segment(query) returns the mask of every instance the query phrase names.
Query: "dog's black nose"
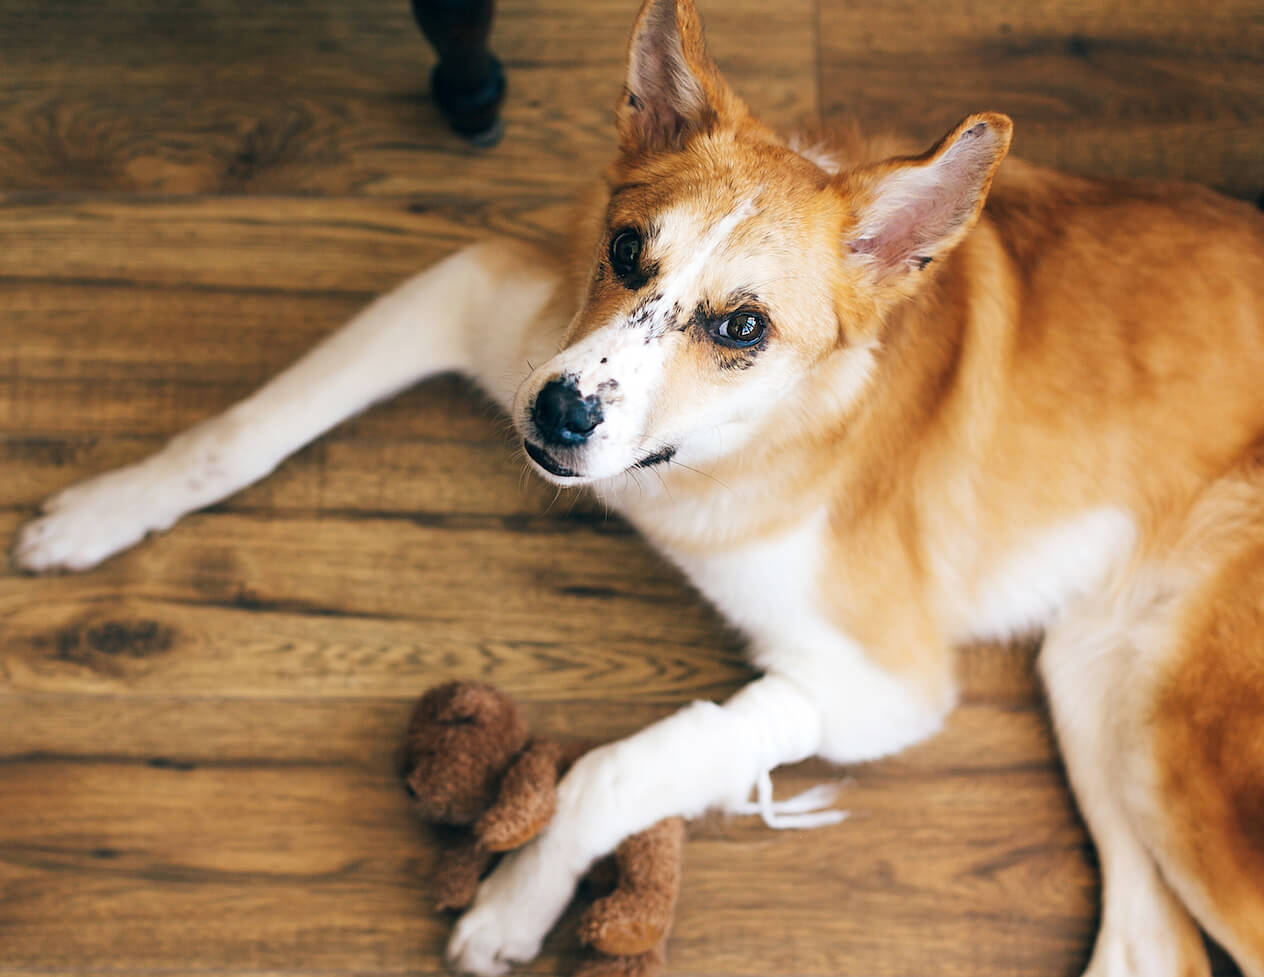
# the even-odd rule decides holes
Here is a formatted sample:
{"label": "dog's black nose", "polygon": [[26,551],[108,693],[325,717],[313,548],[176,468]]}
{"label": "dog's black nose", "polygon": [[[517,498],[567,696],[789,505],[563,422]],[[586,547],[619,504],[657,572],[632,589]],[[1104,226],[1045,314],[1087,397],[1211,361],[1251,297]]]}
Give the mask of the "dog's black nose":
{"label": "dog's black nose", "polygon": [[601,407],[597,397],[582,397],[574,381],[567,379],[555,379],[546,384],[537,395],[532,410],[532,418],[540,436],[549,443],[560,445],[574,445],[586,441],[603,419]]}

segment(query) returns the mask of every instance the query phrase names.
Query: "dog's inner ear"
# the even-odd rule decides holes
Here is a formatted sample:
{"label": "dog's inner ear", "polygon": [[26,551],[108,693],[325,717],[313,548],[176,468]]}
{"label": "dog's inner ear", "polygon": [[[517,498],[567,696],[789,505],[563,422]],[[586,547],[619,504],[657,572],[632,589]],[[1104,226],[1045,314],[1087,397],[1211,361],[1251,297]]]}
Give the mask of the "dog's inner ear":
{"label": "dog's inner ear", "polygon": [[858,202],[855,224],[846,232],[846,249],[869,267],[882,280],[905,270],[920,270],[957,244],[973,224],[981,210],[995,172],[1008,151],[1013,124],[1004,115],[986,114],[968,117],[923,157],[890,161],[839,177],[844,191]]}
{"label": "dog's inner ear", "polygon": [[741,110],[741,104],[727,87],[706,50],[700,21],[691,0],[645,0],[635,25],[629,47],[627,75],[622,101],[616,119],[622,149],[631,155],[680,148],[692,138]]}

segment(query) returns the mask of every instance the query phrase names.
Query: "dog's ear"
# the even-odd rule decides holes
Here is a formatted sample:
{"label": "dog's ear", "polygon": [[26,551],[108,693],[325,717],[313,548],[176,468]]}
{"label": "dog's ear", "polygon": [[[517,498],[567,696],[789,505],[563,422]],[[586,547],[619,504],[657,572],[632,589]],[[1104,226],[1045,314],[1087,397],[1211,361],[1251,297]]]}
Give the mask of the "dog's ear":
{"label": "dog's ear", "polygon": [[692,0],[645,0],[634,26],[629,47],[626,83],[617,115],[617,125],[622,151],[632,155],[682,147],[694,136],[722,124],[732,123],[745,114],[745,106],[730,90],[706,50],[701,23]]}
{"label": "dog's ear", "polygon": [[1009,149],[1013,122],[1004,115],[989,113],[969,116],[922,157],[892,159],[838,176],[836,184],[846,198],[852,220],[844,229],[844,250],[878,281],[887,283],[909,270],[920,270],[936,258],[948,253],[965,235],[979,215],[996,171]]}

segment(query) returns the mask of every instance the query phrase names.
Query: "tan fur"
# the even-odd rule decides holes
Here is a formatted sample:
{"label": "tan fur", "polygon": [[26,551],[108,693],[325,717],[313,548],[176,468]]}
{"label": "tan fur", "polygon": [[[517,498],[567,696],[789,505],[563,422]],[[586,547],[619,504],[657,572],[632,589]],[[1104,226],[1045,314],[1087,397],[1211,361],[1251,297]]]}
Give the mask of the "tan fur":
{"label": "tan fur", "polygon": [[1232,952],[1249,974],[1264,971],[1264,701],[1264,475],[1264,444],[1258,443],[1238,470],[1215,484],[1197,503],[1179,552],[1202,573],[1177,622],[1143,722],[1152,731],[1157,794],[1163,799],[1149,817],[1156,855],[1167,877],[1216,939]]}
{"label": "tan fur", "polygon": [[[838,627],[932,700],[952,695],[951,646],[971,633],[970,611],[980,587],[1033,532],[1105,505],[1131,513],[1137,532],[1131,567],[1168,567],[1188,583],[1151,696],[1128,718],[1127,736],[1157,767],[1153,789],[1139,788],[1147,845],[1174,890],[1253,975],[1264,969],[1264,479],[1240,474],[1264,436],[1264,218],[1245,205],[1187,185],[1092,181],[1011,160],[1000,169],[974,225],[961,228],[925,270],[879,280],[848,264],[843,245],[876,184],[891,171],[924,164],[980,119],[1009,134],[1004,117],[972,116],[926,155],[874,161],[855,134],[832,147],[843,168],[835,177],[804,160],[749,115],[707,60],[691,5],[680,4],[684,52],[709,97],[709,114],[680,144],[642,152],[620,114],[623,151],[608,173],[579,268],[587,281],[602,244],[615,229],[671,206],[691,208],[700,227],[715,224],[752,190],[760,192],[761,211],[734,234],[729,250],[742,255],[785,250],[784,279],[760,289],[773,321],[773,342],[796,348],[805,374],[800,393],[768,412],[763,430],[744,448],[696,471],[670,467],[661,474],[674,501],[695,495],[736,506],[742,542],[775,536],[802,513],[827,507],[831,557],[819,583],[819,598]],[[727,352],[696,343],[670,360],[664,399],[687,411],[699,393],[743,378],[716,376]],[[597,271],[566,341],[627,313],[637,297]],[[854,403],[831,402],[832,362],[867,341],[880,345],[873,380]],[[637,524],[671,550],[706,552],[727,544],[710,525],[658,524],[651,508]],[[1243,538],[1189,565],[1191,520],[1213,527],[1251,512]],[[1203,967],[1201,946],[1187,940],[1190,973]],[[1229,479],[1236,479],[1232,504],[1219,500]]]}

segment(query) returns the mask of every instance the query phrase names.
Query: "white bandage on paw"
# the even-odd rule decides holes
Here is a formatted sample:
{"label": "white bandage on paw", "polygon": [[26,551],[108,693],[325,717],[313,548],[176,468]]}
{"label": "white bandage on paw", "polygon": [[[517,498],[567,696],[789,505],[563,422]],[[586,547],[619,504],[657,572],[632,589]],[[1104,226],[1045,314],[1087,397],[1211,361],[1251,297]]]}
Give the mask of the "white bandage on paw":
{"label": "white bandage on paw", "polygon": [[845,782],[822,784],[782,801],[774,801],[771,774],[766,771],[759,776],[754,787],[756,795],[755,800],[738,803],[731,808],[731,813],[742,815],[759,815],[768,827],[775,829],[808,829],[842,823],[848,816],[849,812],[831,808]]}

